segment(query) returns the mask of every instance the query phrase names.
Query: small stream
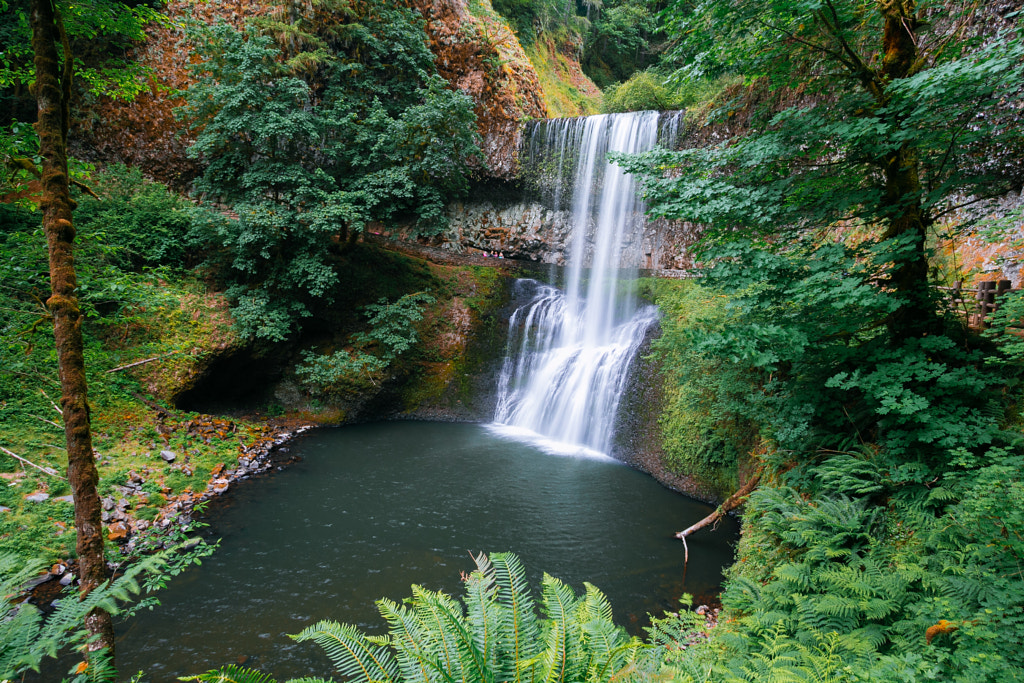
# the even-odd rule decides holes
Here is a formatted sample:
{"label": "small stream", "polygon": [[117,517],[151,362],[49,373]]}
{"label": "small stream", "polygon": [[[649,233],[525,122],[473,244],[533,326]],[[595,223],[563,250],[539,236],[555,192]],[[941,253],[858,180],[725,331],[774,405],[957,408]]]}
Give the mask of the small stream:
{"label": "small stream", "polygon": [[671,535],[709,513],[710,508],[661,487],[652,479],[604,456],[572,457],[553,455],[525,443],[501,437],[483,425],[393,422],[313,431],[292,444],[292,452],[303,460],[269,477],[239,483],[208,517],[213,537],[223,539],[219,551],[172,582],[155,611],[142,613],[119,629],[118,668],[126,676],[145,669],[151,681],[168,681],[225,664],[242,663],[283,679],[305,675],[331,676],[331,665],[315,644],[296,644],[286,637],[324,617],[357,624],[372,632],[383,632],[383,623],[372,602],[382,595],[398,601],[409,595],[411,583],[460,594],[459,572],[474,568],[469,552],[512,551],[520,555],[536,586],[544,570],[581,590],[583,581],[594,583],[610,597],[617,621],[639,635],[649,613],[674,609],[682,592],[703,593],[719,586],[722,567],[730,562],[738,528],[728,519],[714,532],[700,532],[690,542],[691,561],[684,578],[682,544]]}

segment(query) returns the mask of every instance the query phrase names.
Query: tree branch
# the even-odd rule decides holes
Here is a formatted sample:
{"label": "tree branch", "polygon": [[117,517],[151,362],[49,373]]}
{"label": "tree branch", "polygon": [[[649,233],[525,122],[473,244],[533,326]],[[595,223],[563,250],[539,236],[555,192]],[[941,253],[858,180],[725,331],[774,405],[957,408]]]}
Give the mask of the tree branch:
{"label": "tree branch", "polygon": [[108,374],[145,364],[171,356],[180,353],[180,351],[175,351],[149,358],[124,365],[116,367],[107,371]]}
{"label": "tree branch", "polygon": [[852,65],[848,64],[840,53],[823,46],[818,45],[810,41],[804,39],[791,32],[755,17],[754,21],[760,24],[764,27],[775,31],[804,46],[812,50],[826,54],[838,60],[852,70]]}
{"label": "tree branch", "polygon": [[763,472],[763,465],[754,473],[742,487],[725,501],[713,512],[695,524],[677,533],[676,537],[684,541],[691,534],[721,519],[725,514],[741,505],[753,490],[757,487]]}
{"label": "tree branch", "polygon": [[690,548],[686,544],[686,537],[708,525],[716,522],[723,517],[726,513],[739,507],[753,491],[761,480],[761,473],[764,472],[764,467],[760,467],[756,473],[741,486],[737,492],[731,496],[711,514],[691,526],[676,533],[676,538],[683,542],[685,553],[683,560],[684,567],[690,558]]}
{"label": "tree branch", "polygon": [[821,14],[821,19],[839,42],[842,49],[849,57],[853,66],[852,70],[856,76],[860,77],[866,86],[873,86],[872,93],[879,97],[880,90],[876,74],[853,49],[843,35],[840,25],[840,18],[831,0],[824,0],[834,20],[834,26],[829,24],[828,20]]}
{"label": "tree branch", "polygon": [[59,475],[56,470],[47,467],[43,467],[36,464],[23,457],[18,455],[4,447],[0,447],[0,450],[23,463],[31,466],[53,477],[63,480],[64,478]]}

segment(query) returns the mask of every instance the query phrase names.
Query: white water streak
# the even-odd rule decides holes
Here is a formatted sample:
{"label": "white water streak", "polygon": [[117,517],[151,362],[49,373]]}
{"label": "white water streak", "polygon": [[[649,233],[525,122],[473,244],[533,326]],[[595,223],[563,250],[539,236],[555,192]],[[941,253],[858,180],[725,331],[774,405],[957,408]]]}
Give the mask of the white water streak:
{"label": "white water streak", "polygon": [[[549,164],[556,162],[560,177],[567,153],[577,160],[572,176],[573,237],[568,260],[565,291],[530,280],[519,281],[520,286],[532,291],[531,299],[511,316],[507,354],[499,382],[499,399],[495,417],[497,423],[534,432],[550,440],[608,453],[617,409],[627,379],[630,363],[657,313],[653,306],[638,307],[634,297],[622,283],[636,277],[644,224],[643,207],[632,178],[606,159],[608,152],[638,153],[652,148],[658,140],[658,112],[639,112],[546,122],[535,130],[530,142],[532,153],[541,148]],[[562,187],[555,187],[556,203],[563,196]]]}

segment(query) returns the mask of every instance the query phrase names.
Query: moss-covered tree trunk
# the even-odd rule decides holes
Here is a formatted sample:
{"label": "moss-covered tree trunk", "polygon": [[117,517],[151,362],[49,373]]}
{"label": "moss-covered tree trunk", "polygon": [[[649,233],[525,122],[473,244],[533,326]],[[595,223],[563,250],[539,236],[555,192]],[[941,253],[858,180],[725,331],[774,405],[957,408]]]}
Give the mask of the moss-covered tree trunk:
{"label": "moss-covered tree trunk", "polygon": [[[934,331],[938,320],[930,302],[926,240],[926,222],[921,203],[921,186],[918,154],[914,146],[904,145],[883,162],[885,190],[884,204],[888,212],[888,224],[884,234],[885,239],[903,238],[909,240],[908,248],[894,265],[888,282],[906,301],[890,316],[889,325],[896,339],[903,340]],[[886,90],[889,83],[912,76],[919,65],[916,30],[918,25],[916,0],[879,0],[878,5],[885,21],[882,39],[882,65],[872,89],[882,108],[890,103]]]}
{"label": "moss-covered tree trunk", "polygon": [[[97,489],[98,475],[93,456],[81,327],[82,317],[76,294],[77,285],[73,254],[74,228],[72,222],[73,201],[70,195],[66,145],[68,128],[71,69],[70,51],[52,0],[32,0],[30,15],[35,72],[35,91],[38,115],[36,126],[42,160],[42,222],[47,241],[52,294],[46,303],[53,319],[62,394],[61,400],[68,458],[68,478],[73,491],[77,539],[78,571],[82,595],[86,594],[108,577],[103,548],[101,507]],[[94,650],[104,646],[112,655],[114,642],[111,617],[106,611],[94,610],[86,619],[86,628],[96,637],[91,646]],[[57,48],[58,42],[63,45],[63,64]]]}

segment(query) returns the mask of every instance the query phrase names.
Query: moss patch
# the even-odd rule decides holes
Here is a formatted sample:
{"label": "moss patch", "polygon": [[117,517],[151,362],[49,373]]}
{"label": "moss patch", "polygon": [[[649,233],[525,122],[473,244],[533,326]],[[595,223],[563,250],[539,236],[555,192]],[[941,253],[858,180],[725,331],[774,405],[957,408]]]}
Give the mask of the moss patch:
{"label": "moss patch", "polygon": [[571,117],[595,114],[600,111],[602,96],[600,91],[583,73],[577,61],[560,51],[551,41],[539,38],[525,50],[537,73],[546,106],[550,117]]}

